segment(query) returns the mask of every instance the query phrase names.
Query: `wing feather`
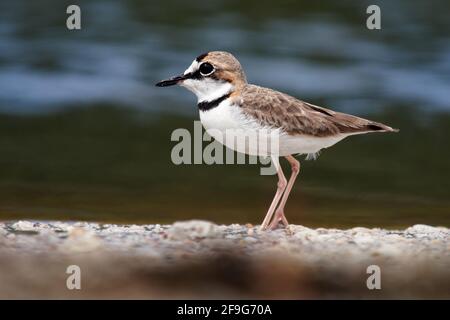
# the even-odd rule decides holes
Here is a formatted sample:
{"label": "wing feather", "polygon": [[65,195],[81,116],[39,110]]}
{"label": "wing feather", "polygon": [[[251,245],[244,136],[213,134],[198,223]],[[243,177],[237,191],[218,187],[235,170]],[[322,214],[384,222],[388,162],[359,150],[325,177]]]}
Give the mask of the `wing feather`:
{"label": "wing feather", "polygon": [[390,127],[383,124],[347,114],[334,111],[299,100],[289,95],[267,88],[251,85],[247,85],[242,89],[240,105],[244,112],[263,124],[272,127],[278,127],[290,134],[298,134],[318,136],[323,137],[341,134],[352,134],[379,131],[383,132],[395,130]]}

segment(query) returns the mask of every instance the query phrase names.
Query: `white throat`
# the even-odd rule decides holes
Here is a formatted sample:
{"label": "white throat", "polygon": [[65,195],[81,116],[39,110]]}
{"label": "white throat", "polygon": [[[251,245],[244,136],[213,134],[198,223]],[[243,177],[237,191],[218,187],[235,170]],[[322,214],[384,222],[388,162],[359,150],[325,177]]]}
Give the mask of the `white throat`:
{"label": "white throat", "polygon": [[191,79],[185,80],[181,85],[185,87],[192,92],[197,96],[198,102],[209,102],[217,99],[231,92],[233,88],[232,84],[228,82],[215,80],[207,78],[204,78],[200,80],[195,80]]}
{"label": "white throat", "polygon": [[[186,88],[191,91],[197,96],[198,102],[209,102],[217,99],[231,92],[233,88],[232,84],[226,81],[218,80],[212,78],[206,77],[205,78],[195,79],[188,79],[183,81],[180,85]],[[194,72],[199,68],[199,63],[194,60],[190,67],[183,74]]]}

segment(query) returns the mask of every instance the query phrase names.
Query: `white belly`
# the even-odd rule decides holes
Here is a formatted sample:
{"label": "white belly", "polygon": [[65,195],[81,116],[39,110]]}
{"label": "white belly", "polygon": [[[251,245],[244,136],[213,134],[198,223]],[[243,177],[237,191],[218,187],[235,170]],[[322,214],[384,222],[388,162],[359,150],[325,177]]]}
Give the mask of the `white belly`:
{"label": "white belly", "polygon": [[274,155],[285,156],[293,154],[304,154],[315,153],[324,148],[329,147],[346,137],[345,135],[330,137],[315,137],[303,135],[290,136],[281,130],[262,126],[255,120],[250,118],[244,114],[239,106],[230,104],[228,98],[214,108],[206,111],[200,111],[200,119],[208,134],[221,143],[231,149],[244,153],[252,155],[263,156]]}
{"label": "white belly", "polygon": [[318,152],[322,149],[327,148],[333,145],[341,140],[345,138],[345,135],[334,136],[330,137],[316,137],[304,135],[299,135],[291,136],[284,133],[280,138],[280,156],[285,156],[293,154],[314,154]]}

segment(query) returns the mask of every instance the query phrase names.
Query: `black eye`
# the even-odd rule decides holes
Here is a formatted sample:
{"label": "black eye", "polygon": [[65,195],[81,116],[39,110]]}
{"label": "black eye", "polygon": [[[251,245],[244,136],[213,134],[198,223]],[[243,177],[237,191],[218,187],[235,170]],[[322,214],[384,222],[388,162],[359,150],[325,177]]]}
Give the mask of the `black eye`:
{"label": "black eye", "polygon": [[206,62],[201,64],[199,69],[201,74],[204,76],[211,74],[214,71],[214,67],[209,63]]}

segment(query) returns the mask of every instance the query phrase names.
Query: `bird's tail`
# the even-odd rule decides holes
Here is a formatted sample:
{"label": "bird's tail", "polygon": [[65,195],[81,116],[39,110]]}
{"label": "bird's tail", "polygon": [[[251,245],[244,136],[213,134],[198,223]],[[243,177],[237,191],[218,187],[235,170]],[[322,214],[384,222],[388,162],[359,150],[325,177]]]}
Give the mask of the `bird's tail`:
{"label": "bird's tail", "polygon": [[393,128],[389,126],[377,122],[369,121],[369,123],[365,126],[365,130],[366,128],[368,132],[399,132],[400,130],[396,128]]}

